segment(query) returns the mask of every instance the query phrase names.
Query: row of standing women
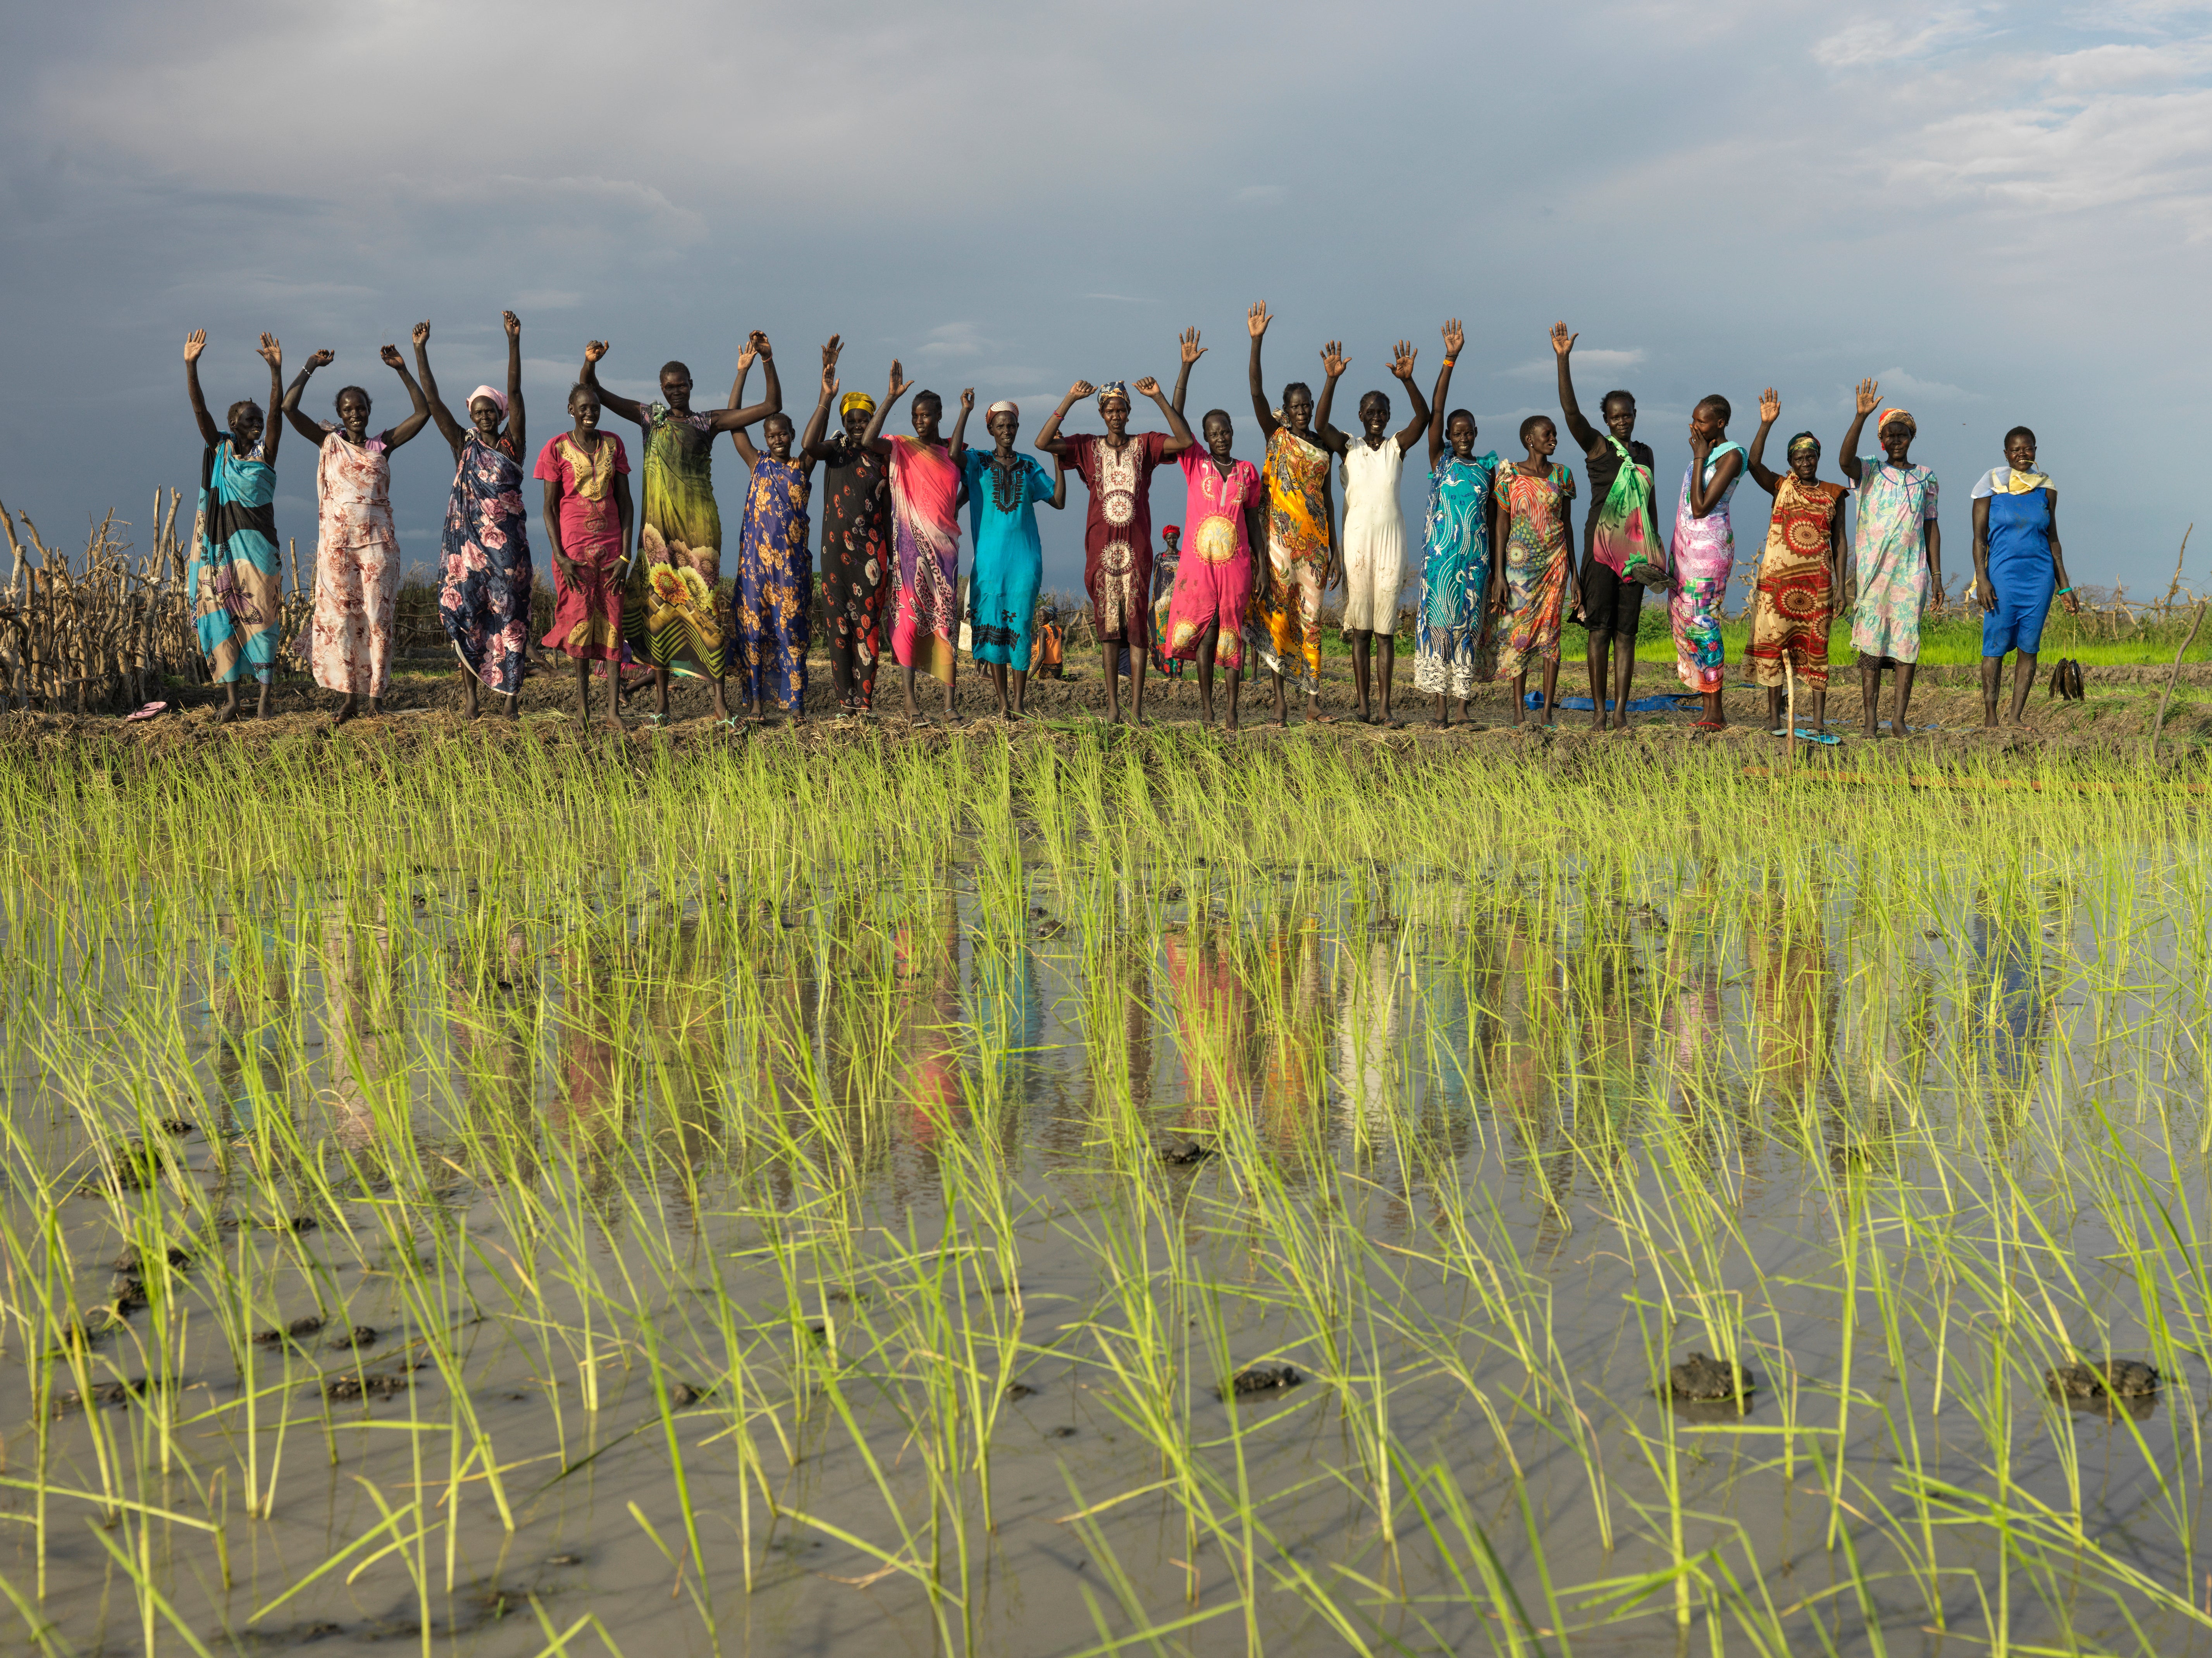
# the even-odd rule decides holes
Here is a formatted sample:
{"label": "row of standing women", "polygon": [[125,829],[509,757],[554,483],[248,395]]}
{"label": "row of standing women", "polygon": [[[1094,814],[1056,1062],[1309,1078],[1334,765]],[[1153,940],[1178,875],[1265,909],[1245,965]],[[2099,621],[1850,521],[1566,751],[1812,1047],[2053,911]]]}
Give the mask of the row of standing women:
{"label": "row of standing women", "polygon": [[[706,679],[723,722],[803,707],[812,596],[809,514],[816,463],[825,466],[821,562],[831,671],[842,710],[871,708],[884,608],[910,718],[918,672],[939,680],[950,716],[961,621],[1006,716],[1023,712],[1042,563],[1036,509],[1064,507],[1070,470],[1088,486],[1085,566],[1111,719],[1121,716],[1116,664],[1127,650],[1132,718],[1141,719],[1152,607],[1151,475],[1171,458],[1186,473],[1189,521],[1159,648],[1196,666],[1204,719],[1213,720],[1214,669],[1229,668],[1227,725],[1233,731],[1247,640],[1272,678],[1279,720],[1295,686],[1318,721],[1322,595],[1340,586],[1358,721],[1392,722],[1395,631],[1407,559],[1397,491],[1404,455],[1426,436],[1430,488],[1415,622],[1414,680],[1446,727],[1478,685],[1510,678],[1516,722],[1535,671],[1540,719],[1551,716],[1565,620],[1585,625],[1593,724],[1625,728],[1644,593],[1666,591],[1680,684],[1703,698],[1701,729],[1724,725],[1720,607],[1735,563],[1731,500],[1747,472],[1775,498],[1755,587],[1747,662],[1778,721],[1785,680],[1810,692],[1814,731],[1824,718],[1829,625],[1844,569],[1844,485],[1819,479],[1820,440],[1805,431],[1789,440],[1785,472],[1763,464],[1779,403],[1770,389],[1749,450],[1727,439],[1729,404],[1716,394],[1696,405],[1672,539],[1662,535],[1649,447],[1636,440],[1633,395],[1608,392],[1594,428],[1576,400],[1566,325],[1552,329],[1564,422],[1584,454],[1592,501],[1577,558],[1571,472],[1553,461],[1559,431],[1544,414],[1521,423],[1522,460],[1475,454],[1476,421],[1447,403],[1463,331],[1449,321],[1431,399],[1413,381],[1416,351],[1401,340],[1389,365],[1411,409],[1395,432],[1387,393],[1364,393],[1352,434],[1329,418],[1346,359],[1335,341],[1322,347],[1322,393],[1294,381],[1271,400],[1261,366],[1269,312],[1249,310],[1249,388],[1266,449],[1263,467],[1235,458],[1232,417],[1212,409],[1194,436],[1182,414],[1193,369],[1207,349],[1186,330],[1173,397],[1139,378],[1170,430],[1131,433],[1131,388],[1076,382],[1036,436],[1054,470],[1016,452],[1020,410],[1004,400],[986,411],[989,448],[967,446],[972,388],[948,438],[935,393],[914,396],[909,437],[883,428],[911,386],[895,361],[883,399],[840,390],[838,338],[823,347],[819,396],[803,435],[787,414],[767,336],[750,335],[725,406],[697,411],[686,365],[663,365],[658,399],[641,404],[599,387],[605,342],[589,343],[562,431],[536,458],[558,595],[547,645],[574,660],[580,714],[599,662],[618,725],[624,661],[650,663],[662,722],[672,674]],[[310,423],[298,405],[323,350],[283,389],[281,347],[264,334],[272,405],[319,450],[315,610],[305,653],[317,682],[375,713],[389,682],[392,617],[401,570],[387,497],[391,454],[434,420],[457,465],[442,539],[441,616],[475,713],[479,683],[516,704],[526,661],[532,575],[521,487],[526,450],[519,320],[507,312],[507,387],[477,387],[464,427],[441,400],[418,324],[411,376],[396,346],[382,349],[413,405],[401,424],[372,436],[366,390],[342,388],[335,423]],[[185,345],[189,388],[207,447],[192,588],[201,639],[233,717],[246,680],[266,692],[277,630],[273,467],[280,430],[248,399],[217,430],[201,398],[198,332]],[[1903,733],[1927,599],[1941,587],[1936,479],[1909,459],[1916,424],[1903,408],[1881,411],[1876,458],[1856,454],[1880,388],[1862,381],[1841,466],[1856,498],[1852,639],[1861,663],[1865,735],[1875,735],[1881,672],[1895,670],[1894,730]],[[2075,607],[2033,433],[2015,427],[1999,466],[1975,487],[1975,591],[1984,610],[1985,702],[1993,721],[2002,655],[2021,654],[2011,712],[2018,718],[2053,593]],[[750,472],[730,607],[718,602],[722,532],[710,471],[714,437],[726,430]],[[634,509],[624,444],[598,426],[610,409],[643,434],[643,511]],[[1096,395],[1103,435],[1062,432],[1074,404]],[[975,550],[965,612],[957,603],[962,507]],[[759,403],[743,395],[756,362],[767,381]],[[745,710],[731,715],[724,686],[733,674]]]}

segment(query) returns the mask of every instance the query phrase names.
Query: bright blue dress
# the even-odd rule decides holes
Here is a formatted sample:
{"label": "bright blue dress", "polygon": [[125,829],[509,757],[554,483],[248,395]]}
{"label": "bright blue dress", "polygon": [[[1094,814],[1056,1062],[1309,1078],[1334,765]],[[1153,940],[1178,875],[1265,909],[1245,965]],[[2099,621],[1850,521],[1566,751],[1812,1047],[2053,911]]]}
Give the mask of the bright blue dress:
{"label": "bright blue dress", "polygon": [[2038,488],[2020,494],[1994,493],[1988,497],[1988,567],[1998,607],[1984,616],[1982,655],[1992,658],[2013,650],[2035,655],[2056,588],[2056,568],[2050,545],[2051,515],[2048,490]]}
{"label": "bright blue dress", "polygon": [[974,555],[967,618],[971,628],[971,654],[976,661],[1005,664],[1025,673],[1031,661],[1034,621],[1042,574],[1042,546],[1035,505],[1050,501],[1055,490],[1053,478],[1033,457],[1020,455],[1014,476],[1019,485],[1012,509],[1000,509],[990,449],[969,448],[963,454]]}

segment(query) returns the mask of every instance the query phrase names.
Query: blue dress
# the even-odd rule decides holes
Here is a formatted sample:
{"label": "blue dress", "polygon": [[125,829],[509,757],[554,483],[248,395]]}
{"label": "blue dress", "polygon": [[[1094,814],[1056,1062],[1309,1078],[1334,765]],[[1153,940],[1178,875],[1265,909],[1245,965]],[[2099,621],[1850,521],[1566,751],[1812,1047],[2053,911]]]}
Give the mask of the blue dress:
{"label": "blue dress", "polygon": [[2049,490],[2039,487],[2019,494],[1993,492],[1987,499],[1988,572],[1998,601],[1996,608],[1984,616],[1982,654],[1987,658],[2014,650],[2035,655],[2056,588],[2056,568],[2050,545],[2051,518]]}
{"label": "blue dress", "polygon": [[503,430],[491,445],[470,430],[458,460],[441,539],[442,577],[440,602],[441,623],[462,664],[489,690],[504,695],[520,692],[526,656],[532,588],[532,567],[527,537],[527,512],[520,492],[523,473],[512,432]]}
{"label": "blue dress", "polygon": [[1052,500],[1054,480],[1035,459],[1023,454],[1012,473],[1014,504],[1002,510],[991,450],[970,448],[963,451],[963,464],[968,493],[971,538],[975,549],[967,617],[971,627],[971,654],[977,661],[1006,664],[1022,673],[1029,669],[1037,596],[1042,576],[1042,545],[1036,514],[1036,503]]}
{"label": "blue dress", "polygon": [[795,459],[779,461],[763,451],[753,463],[744,509],[732,601],[734,674],[738,692],[746,703],[782,706],[795,714],[803,709],[806,684],[806,656],[811,637],[812,567],[808,548],[811,462]]}
{"label": "blue dress", "polygon": [[281,576],[272,509],[276,474],[263,457],[264,445],[242,456],[227,434],[205,451],[198,506],[199,524],[188,575],[198,638],[216,683],[233,684],[249,679],[269,684],[281,630]]}

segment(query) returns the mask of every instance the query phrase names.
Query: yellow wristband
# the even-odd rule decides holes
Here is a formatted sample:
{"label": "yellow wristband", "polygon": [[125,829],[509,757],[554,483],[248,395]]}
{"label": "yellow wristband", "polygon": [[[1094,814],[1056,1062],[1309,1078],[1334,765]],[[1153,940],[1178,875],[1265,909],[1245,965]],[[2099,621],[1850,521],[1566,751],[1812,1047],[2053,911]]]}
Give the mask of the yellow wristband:
{"label": "yellow wristband", "polygon": [[1443,359],[1443,366],[1449,368],[1455,365],[1455,358],[1449,356]]}

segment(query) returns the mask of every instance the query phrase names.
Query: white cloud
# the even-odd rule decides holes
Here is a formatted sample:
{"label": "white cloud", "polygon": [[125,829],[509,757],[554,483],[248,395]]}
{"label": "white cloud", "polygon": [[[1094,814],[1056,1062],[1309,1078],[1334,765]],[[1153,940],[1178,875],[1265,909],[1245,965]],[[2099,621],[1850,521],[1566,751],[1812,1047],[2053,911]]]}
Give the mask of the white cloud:
{"label": "white cloud", "polygon": [[1831,69],[1855,69],[1892,65],[1904,59],[1921,58],[1984,33],[1983,8],[1944,10],[1916,17],[1910,25],[1881,16],[1856,19],[1817,42],[1812,50],[1814,60]]}

